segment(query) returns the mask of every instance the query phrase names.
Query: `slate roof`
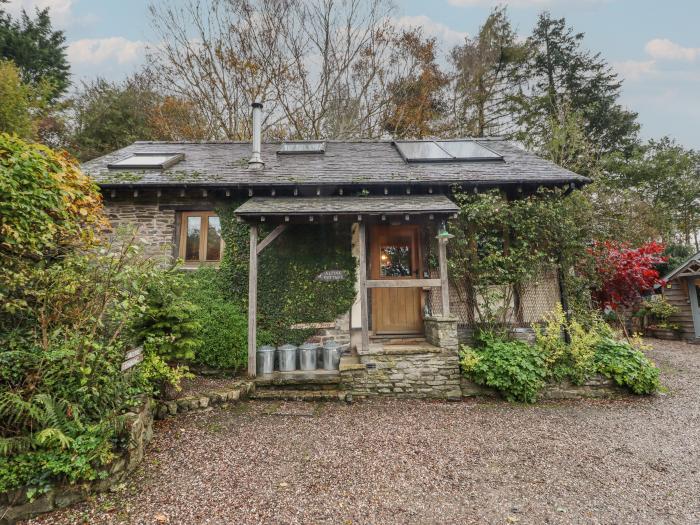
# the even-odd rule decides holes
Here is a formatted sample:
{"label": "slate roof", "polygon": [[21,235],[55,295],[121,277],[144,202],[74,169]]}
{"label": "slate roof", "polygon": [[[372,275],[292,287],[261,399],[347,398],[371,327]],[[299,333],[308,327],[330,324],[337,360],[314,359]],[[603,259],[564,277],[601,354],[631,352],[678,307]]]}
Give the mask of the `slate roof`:
{"label": "slate roof", "polygon": [[[247,142],[138,142],[109,154],[84,163],[82,168],[103,187],[174,186],[182,185],[220,187],[359,185],[384,184],[437,184],[469,183],[477,185],[587,183],[588,179],[522,150],[514,144],[500,139],[474,139],[502,156],[504,160],[463,162],[407,163],[402,158],[391,141],[327,141],[325,154],[289,155],[276,155],[281,143],[265,143],[262,147],[262,157],[265,163],[264,170],[248,170],[247,163],[252,146]],[[137,152],[184,153],[184,160],[165,170],[122,170],[108,169],[107,165]]]}
{"label": "slate roof", "polygon": [[295,197],[253,197],[236,209],[234,213],[241,216],[255,216],[266,215],[271,216],[367,214],[373,215],[389,214],[455,213],[459,211],[459,207],[444,195],[407,195],[401,196]]}

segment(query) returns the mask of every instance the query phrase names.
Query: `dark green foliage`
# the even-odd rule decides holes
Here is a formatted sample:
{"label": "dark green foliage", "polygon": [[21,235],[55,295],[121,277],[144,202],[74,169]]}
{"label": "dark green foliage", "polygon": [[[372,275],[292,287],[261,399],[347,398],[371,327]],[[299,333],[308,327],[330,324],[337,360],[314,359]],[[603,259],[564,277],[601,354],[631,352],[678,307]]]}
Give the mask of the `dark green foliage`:
{"label": "dark green foliage", "polygon": [[62,31],[54,31],[52,27],[48,9],[37,11],[36,18],[31,18],[24,10],[19,20],[13,20],[0,6],[0,57],[11,60],[20,68],[24,81],[37,86],[42,82],[49,82],[51,86],[50,100],[55,100],[65,93],[70,83],[69,65],[66,55],[65,37]]}
{"label": "dark green foliage", "polygon": [[74,100],[75,118],[75,129],[72,139],[72,149],[79,158],[84,161],[113,151],[128,145],[137,140],[152,140],[157,139],[149,123],[149,112],[158,96],[149,86],[138,77],[134,77],[121,84],[109,82],[99,78],[90,83],[83,83],[82,88]]}
{"label": "dark green foliage", "polygon": [[639,126],[636,121],[637,115],[624,109],[618,102],[621,86],[620,80],[600,54],[593,54],[582,48],[584,35],[568,27],[564,18],[554,19],[547,11],[539,16],[538,22],[527,42],[532,53],[527,74],[530,86],[521,99],[522,104],[521,123],[522,127],[521,138],[530,144],[537,143],[539,138],[549,135],[548,127],[559,121],[570,111],[581,117],[586,135],[593,141],[594,149],[598,154],[628,149],[634,144]]}
{"label": "dark green foliage", "polygon": [[669,273],[679,267],[691,256],[695,254],[696,250],[692,247],[680,244],[668,244],[661,256],[668,258],[666,262],[656,267],[662,277],[666,276]]}
{"label": "dark green foliage", "polygon": [[693,242],[697,250],[696,232],[700,229],[700,210],[697,203],[700,198],[700,184],[698,184],[698,171],[700,164],[700,153],[683,147],[667,136],[659,140],[651,140],[647,143],[637,147],[628,155],[617,153],[609,157],[605,164],[606,175],[605,182],[607,188],[602,191],[612,190],[620,192],[630,188],[645,203],[655,211],[656,238],[660,237],[669,243],[680,242],[688,246]]}
{"label": "dark green foliage", "polygon": [[543,355],[537,347],[518,341],[508,341],[485,335],[482,339],[481,346],[474,349],[463,349],[462,356],[462,367],[475,382],[495,389],[502,393],[507,400],[512,401],[532,403],[536,401],[538,393],[544,385],[547,374],[547,369]]}
{"label": "dark green foliage", "polygon": [[599,372],[607,377],[612,379],[619,385],[628,388],[636,394],[652,394],[660,388],[658,367],[640,351],[631,347],[628,343],[617,341],[607,338],[600,342],[596,348],[595,361]]}
{"label": "dark green foliage", "polygon": [[148,287],[145,309],[133,327],[135,343],[150,346],[167,362],[187,362],[195,359],[196,352],[202,343],[199,335],[202,326],[198,319],[199,308],[191,302],[190,292],[191,288],[185,277],[175,269],[164,272],[162,279],[158,283]]}
{"label": "dark green foliage", "polygon": [[561,328],[566,324],[560,307],[544,327],[536,329],[536,341],[534,345],[512,340],[503,335],[486,332],[477,333],[475,348],[463,346],[460,355],[462,373],[471,380],[499,391],[508,401],[535,402],[546,382],[559,382],[567,380],[579,385],[597,373],[613,379],[616,383],[636,394],[652,394],[659,390],[659,369],[643,353],[626,342],[618,341],[612,338],[610,329],[599,321],[588,330],[576,321],[568,321],[568,329],[571,333],[571,344],[563,341]]}
{"label": "dark green foliage", "polygon": [[[243,369],[247,364],[247,316],[244,304],[224,292],[222,275],[212,268],[203,268],[188,277],[189,284],[188,299],[197,306],[196,320],[200,327],[199,333],[202,343],[195,360],[198,364],[218,369],[235,370]],[[258,338],[265,343],[267,336],[263,332],[258,334]]]}
{"label": "dark green foliage", "polygon": [[[292,225],[262,253],[259,259],[258,288],[258,324],[273,344],[292,343],[299,344],[316,331],[312,329],[291,329],[292,325],[298,323],[329,322],[348,311],[355,296],[355,261],[351,254],[350,229],[348,225],[318,225],[300,226]],[[247,303],[248,283],[248,226],[235,221],[230,209],[219,210],[226,247],[221,269],[225,292],[234,300],[243,304]],[[345,270],[349,278],[334,282],[321,282],[314,279],[320,272],[331,269]],[[258,345],[262,341],[259,334]]]}

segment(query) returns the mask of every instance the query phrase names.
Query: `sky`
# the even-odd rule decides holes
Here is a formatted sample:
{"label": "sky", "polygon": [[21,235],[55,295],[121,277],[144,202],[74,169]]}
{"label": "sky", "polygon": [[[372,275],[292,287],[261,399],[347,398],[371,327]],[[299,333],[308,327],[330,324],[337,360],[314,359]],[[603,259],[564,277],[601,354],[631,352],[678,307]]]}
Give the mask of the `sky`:
{"label": "sky", "polygon": [[[621,103],[639,114],[643,137],[647,139],[669,135],[685,146],[700,149],[700,0],[394,0],[396,23],[405,26],[421,26],[426,34],[436,37],[443,50],[448,50],[469,35],[474,35],[494,6],[505,4],[517,32],[524,37],[530,33],[540,12],[547,9],[556,17],[564,17],[576,31],[585,33],[584,45],[592,51],[600,53],[624,79]],[[16,15],[23,8],[31,11],[36,7],[49,7],[56,27],[65,31],[74,81],[90,79],[99,76],[116,81],[137,70],[143,62],[149,45],[157,44],[150,23],[146,0],[11,0],[6,9]]]}

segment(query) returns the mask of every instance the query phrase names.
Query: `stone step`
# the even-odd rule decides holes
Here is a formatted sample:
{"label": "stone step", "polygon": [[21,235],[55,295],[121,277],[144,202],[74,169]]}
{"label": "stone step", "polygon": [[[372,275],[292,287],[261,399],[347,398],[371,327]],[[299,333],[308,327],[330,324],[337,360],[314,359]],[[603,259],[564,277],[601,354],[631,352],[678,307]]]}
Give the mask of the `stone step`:
{"label": "stone step", "polygon": [[257,389],[251,397],[257,400],[273,400],[296,401],[346,401],[347,392],[335,389],[329,390],[307,390],[285,389]]}
{"label": "stone step", "polygon": [[311,390],[327,390],[337,388],[341,381],[339,371],[314,370],[316,371],[275,372],[271,374],[263,375],[258,376],[255,380],[256,388],[269,390],[278,389]]}

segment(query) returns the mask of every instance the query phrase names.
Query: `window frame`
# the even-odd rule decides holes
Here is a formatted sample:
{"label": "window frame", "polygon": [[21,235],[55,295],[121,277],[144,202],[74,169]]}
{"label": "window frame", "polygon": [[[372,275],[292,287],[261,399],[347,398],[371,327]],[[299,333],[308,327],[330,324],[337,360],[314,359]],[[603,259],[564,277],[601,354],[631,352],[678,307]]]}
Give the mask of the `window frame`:
{"label": "window frame", "polygon": [[[221,237],[220,246],[219,259],[215,260],[206,260],[206,250],[208,238],[209,220],[212,217],[220,218],[216,212],[208,210],[202,210],[198,211],[187,211],[181,212],[179,222],[180,230],[178,252],[178,257],[183,260],[186,267],[194,267],[206,265],[218,266],[221,262],[223,255],[224,245],[223,236]],[[199,247],[199,260],[186,260],[187,234],[187,225],[189,217],[201,217]]]}

